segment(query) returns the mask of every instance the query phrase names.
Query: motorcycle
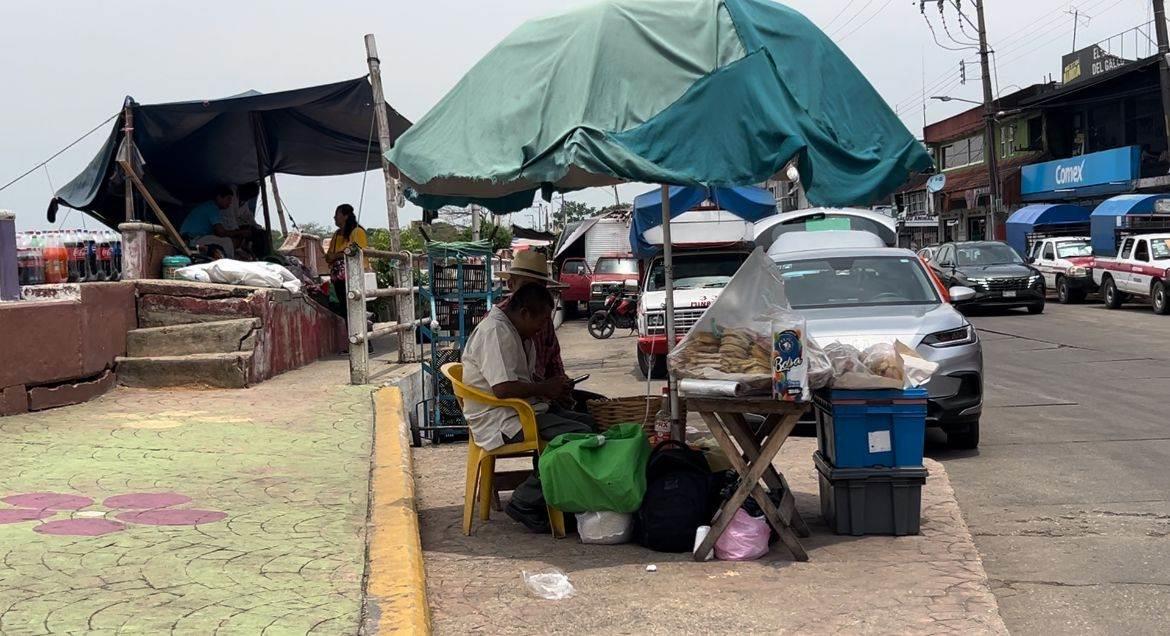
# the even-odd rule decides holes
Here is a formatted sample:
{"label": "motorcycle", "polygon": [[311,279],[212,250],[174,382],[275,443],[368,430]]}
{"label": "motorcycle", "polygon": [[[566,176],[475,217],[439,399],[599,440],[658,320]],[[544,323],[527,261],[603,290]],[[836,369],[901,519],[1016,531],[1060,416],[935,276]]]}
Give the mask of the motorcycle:
{"label": "motorcycle", "polygon": [[602,309],[593,313],[588,322],[588,330],[591,336],[598,339],[606,339],[612,336],[617,328],[636,329],[637,308],[639,296],[637,281],[629,280],[622,284],[615,284],[610,290]]}

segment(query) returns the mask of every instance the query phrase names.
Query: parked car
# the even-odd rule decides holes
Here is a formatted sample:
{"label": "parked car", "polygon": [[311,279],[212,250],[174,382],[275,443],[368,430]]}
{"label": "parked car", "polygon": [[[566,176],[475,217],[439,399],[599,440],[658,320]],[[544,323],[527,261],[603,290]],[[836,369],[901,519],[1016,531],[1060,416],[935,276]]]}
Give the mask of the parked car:
{"label": "parked car", "polygon": [[[821,347],[838,340],[862,349],[877,342],[901,341],[940,366],[924,387],[928,392],[928,423],[945,431],[952,447],[968,449],[978,447],[982,406],[983,370],[981,344],[975,327],[951,305],[916,253],[904,249],[870,247],[808,250],[771,255],[783,275],[788,302],[806,318],[808,333]],[[949,296],[958,302],[974,297],[975,291],[962,287],[950,288]]]}
{"label": "parked car", "polygon": [[1093,259],[1089,237],[1050,237],[1035,240],[1032,244],[1027,261],[1043,275],[1046,289],[1054,289],[1059,302],[1063,304],[1082,302],[1088,294],[1096,292],[1098,288],[1091,274],[1090,270]]}
{"label": "parked car", "polygon": [[1132,298],[1140,298],[1149,301],[1155,313],[1163,315],[1170,313],[1170,300],[1167,296],[1168,272],[1170,265],[1170,234],[1152,234],[1124,237],[1117,256],[1112,258],[1102,257],[1095,258],[1092,267],[1092,277],[1100,287],[1106,307],[1116,309]]}
{"label": "parked car", "polygon": [[585,304],[589,303],[591,288],[591,271],[584,258],[565,258],[560,267],[558,281],[564,286],[560,293],[561,300],[566,313],[571,316],[575,316]]}
{"label": "parked car", "polygon": [[590,315],[604,307],[606,300],[614,286],[620,287],[630,278],[639,279],[639,264],[637,259],[629,255],[610,255],[599,257],[593,267],[590,280],[590,292],[588,300],[588,310]]}
{"label": "parked car", "polygon": [[922,248],[918,250],[917,254],[922,261],[928,263],[933,260],[939,249],[940,245],[930,245]]}
{"label": "parked car", "polygon": [[946,288],[961,286],[975,290],[975,297],[965,302],[952,299],[957,305],[1008,308],[1025,307],[1030,314],[1041,314],[1045,307],[1045,287],[1043,275],[1036,269],[1026,264],[1018,253],[1006,243],[995,241],[969,241],[942,244],[930,265]]}

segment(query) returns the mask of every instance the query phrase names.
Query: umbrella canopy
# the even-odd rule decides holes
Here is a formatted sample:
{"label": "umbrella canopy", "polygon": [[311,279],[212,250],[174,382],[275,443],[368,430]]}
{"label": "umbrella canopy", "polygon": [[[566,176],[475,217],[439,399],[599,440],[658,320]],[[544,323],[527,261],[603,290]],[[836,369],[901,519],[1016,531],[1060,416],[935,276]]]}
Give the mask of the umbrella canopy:
{"label": "umbrella canopy", "polygon": [[825,34],[798,12],[769,0],[611,0],[524,24],[495,47],[425,116],[399,139],[387,156],[402,172],[413,200],[425,208],[476,203],[500,213],[529,207],[537,190],[546,194],[626,181],[637,181],[706,187],[762,183],[796,157],[808,199],[818,205],[868,204],[890,193],[912,173],[931,166],[929,155],[850,61]]}

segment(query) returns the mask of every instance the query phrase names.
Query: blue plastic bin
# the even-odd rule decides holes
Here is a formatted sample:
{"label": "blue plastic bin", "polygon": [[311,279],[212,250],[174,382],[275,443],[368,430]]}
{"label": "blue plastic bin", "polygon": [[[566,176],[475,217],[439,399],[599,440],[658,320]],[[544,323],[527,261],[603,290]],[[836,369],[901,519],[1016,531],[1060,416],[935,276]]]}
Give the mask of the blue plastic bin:
{"label": "blue plastic bin", "polygon": [[835,390],[817,393],[814,397],[820,453],[836,468],[894,467],[899,468],[915,468],[923,466],[923,453],[927,407],[927,390],[920,388],[903,390]]}

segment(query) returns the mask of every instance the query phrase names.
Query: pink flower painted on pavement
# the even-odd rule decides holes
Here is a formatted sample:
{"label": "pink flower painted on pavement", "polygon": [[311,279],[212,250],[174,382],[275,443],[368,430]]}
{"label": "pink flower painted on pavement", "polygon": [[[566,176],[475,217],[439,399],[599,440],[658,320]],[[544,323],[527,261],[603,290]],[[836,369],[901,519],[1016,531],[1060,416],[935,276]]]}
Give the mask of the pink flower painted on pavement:
{"label": "pink flower painted on pavement", "polygon": [[0,500],[11,505],[21,508],[44,510],[75,510],[87,507],[93,503],[93,499],[84,496],[49,492],[36,492],[8,496]]}
{"label": "pink flower painted on pavement", "polygon": [[227,513],[203,509],[173,508],[193,501],[188,496],[172,492],[149,493],[145,492],[128,493],[109,497],[103,501],[103,506],[112,510],[123,510],[115,516],[118,521],[105,518],[110,513],[97,510],[81,510],[94,504],[94,499],[78,495],[48,492],[35,492],[6,496],[0,500],[16,507],[12,508],[0,508],[0,524],[39,521],[55,516],[58,511],[71,511],[75,517],[50,521],[35,526],[33,530],[41,534],[75,536],[98,536],[127,529],[127,524],[165,526],[191,526],[221,521],[227,517]]}

